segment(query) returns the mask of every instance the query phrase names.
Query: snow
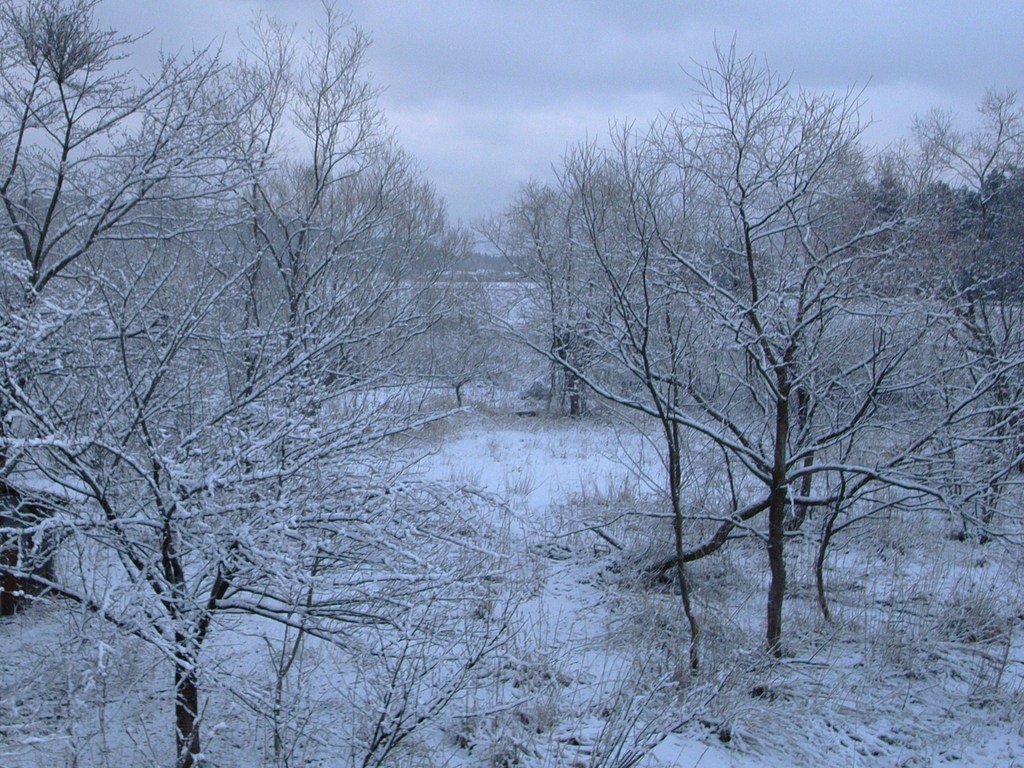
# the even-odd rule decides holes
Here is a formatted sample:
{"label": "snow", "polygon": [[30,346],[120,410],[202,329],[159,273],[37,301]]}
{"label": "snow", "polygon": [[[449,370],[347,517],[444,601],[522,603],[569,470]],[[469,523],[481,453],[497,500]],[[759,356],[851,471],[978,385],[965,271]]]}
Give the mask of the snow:
{"label": "snow", "polygon": [[[928,586],[927,602],[954,603],[977,607],[979,598],[999,594],[1019,600],[1019,591],[999,590],[999,584],[1019,583],[1020,562],[1004,551],[999,567],[966,568],[959,544],[942,539],[916,558],[899,555],[909,524],[898,521],[881,533],[881,544],[895,549],[885,562],[855,546],[838,547],[827,577],[836,581],[833,598],[843,626],[827,626],[816,616],[808,577],[809,547],[791,546],[791,577],[796,576],[787,614],[795,638],[790,659],[772,665],[749,645],[716,680],[690,680],[695,688],[710,685],[713,693],[706,704],[696,695],[689,702],[695,711],[676,714],[676,732],[658,734],[639,766],[753,767],[787,765],[1024,765],[1024,728],[1020,725],[1024,688],[1024,645],[1017,631],[1003,659],[984,649],[963,647],[934,638],[942,617],[929,617],[935,627],[909,628],[901,611],[884,606],[885,596],[906,601]],[[535,647],[557,659],[569,684],[560,697],[568,721],[555,728],[562,747],[536,764],[566,765],[566,742],[579,743],[583,755],[609,721],[593,717],[594,702],[611,700],[616,686],[629,685],[630,668],[641,657],[623,624],[640,624],[636,614],[623,618],[623,606],[644,599],[603,577],[614,552],[597,537],[583,532],[587,521],[616,518],[617,502],[643,497],[659,467],[649,448],[639,467],[624,458],[643,454],[643,443],[608,424],[525,418],[486,413],[468,418],[442,437],[429,470],[453,480],[475,483],[509,500],[518,550],[542,558],[536,578],[543,583],[520,616],[531,629]],[[695,587],[706,625],[714,623],[720,596],[733,590],[725,622],[729,631],[749,630],[748,642],[759,640],[763,586],[731,578],[749,558],[762,556],[756,547],[731,550],[696,567]],[[981,704],[978,691],[993,682],[987,663],[1001,668],[995,700]],[[931,658],[931,670],[907,671],[905,655]],[[1012,604],[989,607],[1002,616],[1013,616]],[[650,613],[671,611],[669,597]],[[676,625],[678,647],[684,647],[682,627]],[[720,591],[715,576],[733,582]],[[856,582],[843,590],[841,578]],[[958,671],[972,679],[956,681]]]}
{"label": "snow", "polygon": [[[481,529],[496,531],[469,549],[494,561],[487,611],[507,600],[511,633],[477,679],[411,739],[393,765],[454,766],[606,766],[742,768],[777,766],[1024,766],[1024,635],[1019,626],[1024,559],[1018,551],[936,537],[943,524],[905,517],[871,522],[836,544],[826,573],[836,620],[827,624],[817,615],[809,566],[815,539],[794,539],[789,548],[791,589],[786,611],[787,657],[778,663],[761,654],[764,553],[758,540],[737,541],[690,570],[702,626],[704,671],[688,671],[684,629],[673,590],[641,583],[627,554],[656,542],[665,522],[639,513],[659,509],[651,488],[660,466],[649,444],[612,422],[525,417],[482,409],[423,427],[401,450],[419,457],[418,474],[472,488],[497,503],[482,507]],[[78,759],[80,765],[165,764],[171,739],[167,665],[143,645],[126,641],[100,622],[53,605],[0,621],[0,766],[34,768]],[[204,750],[216,766],[270,765],[268,725],[251,714],[267,691],[268,659],[282,648],[280,633],[251,618],[226,621],[209,647]],[[297,744],[293,765],[347,766],[348,758],[328,745],[355,737],[375,699],[358,688],[374,681],[372,666],[352,668],[352,658],[312,642],[285,703]],[[430,653],[450,653],[456,647],[440,637]]]}

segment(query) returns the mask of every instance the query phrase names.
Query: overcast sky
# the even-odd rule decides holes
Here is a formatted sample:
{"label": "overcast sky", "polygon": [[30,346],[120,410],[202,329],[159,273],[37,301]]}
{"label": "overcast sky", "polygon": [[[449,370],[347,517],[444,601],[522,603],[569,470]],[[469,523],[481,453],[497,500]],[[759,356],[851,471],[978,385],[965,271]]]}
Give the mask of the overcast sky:
{"label": "overcast sky", "polygon": [[[692,90],[683,70],[710,59],[714,37],[729,43],[735,34],[738,51],[763,53],[769,64],[806,88],[835,91],[866,84],[866,117],[874,121],[867,138],[879,144],[907,135],[912,117],[936,105],[954,110],[966,122],[987,88],[1024,90],[1024,4],[1019,0],[870,0],[771,2],[767,0],[563,0],[556,2],[497,0],[351,0],[337,5],[375,41],[369,53],[369,74],[383,90],[383,106],[404,147],[418,158],[426,174],[446,198],[452,215],[467,221],[505,207],[520,184],[532,177],[549,179],[552,165],[572,142],[604,135],[611,118],[645,121],[687,103]],[[306,27],[323,11],[319,0],[107,0],[99,7],[103,21],[125,32],[153,31],[144,45],[177,49],[192,42],[223,44],[228,53],[237,47],[238,31],[257,9]]]}

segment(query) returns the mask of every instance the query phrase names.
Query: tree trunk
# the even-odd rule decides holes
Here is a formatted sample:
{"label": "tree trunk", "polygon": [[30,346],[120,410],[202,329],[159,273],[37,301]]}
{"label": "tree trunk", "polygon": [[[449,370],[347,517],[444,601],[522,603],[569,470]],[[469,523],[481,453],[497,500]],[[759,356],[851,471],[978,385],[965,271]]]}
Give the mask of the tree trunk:
{"label": "tree trunk", "polygon": [[199,691],[194,663],[185,654],[177,654],[175,660],[174,676],[175,680],[175,728],[176,732],[177,768],[195,768],[201,764],[196,758],[201,755],[199,713]]}
{"label": "tree trunk", "polygon": [[829,515],[824,527],[815,562],[815,574],[818,604],[825,621],[831,621],[831,616],[826,595],[823,574],[823,568],[828,548],[833,534],[835,522],[839,514],[839,503]]}
{"label": "tree trunk", "polygon": [[691,670],[697,670],[699,666],[699,625],[693,612],[683,556],[682,528],[680,519],[677,514],[674,525],[676,532],[676,567],[684,613],[688,621],[690,633],[689,652],[689,661]]}
{"label": "tree trunk", "polygon": [[778,659],[782,656],[782,613],[786,584],[786,573],[784,555],[784,538],[786,494],[784,488],[776,488],[773,492],[769,510],[768,554],[771,579],[769,587],[767,610],[767,644],[769,653]]}
{"label": "tree trunk", "polygon": [[[805,387],[801,386],[796,388],[796,414],[797,428],[801,434],[806,430],[811,414],[811,402],[809,394]],[[787,523],[786,527],[787,531],[798,531],[802,526],[809,512],[808,504],[800,502],[793,505],[793,516]],[[812,486],[813,476],[809,472],[801,478],[799,496],[806,498],[810,496]],[[814,462],[814,454],[810,453],[804,459],[802,465],[804,470],[810,469]]]}
{"label": "tree trunk", "polygon": [[[792,532],[799,531],[804,523],[808,515],[809,507],[806,503],[799,502],[794,504],[794,513],[791,519],[787,521],[786,530]],[[799,491],[800,496],[805,498],[809,497],[812,489],[812,482],[813,478],[811,474],[805,474],[801,479]],[[814,459],[813,455],[808,455],[803,462],[803,469],[808,470],[813,464]]]}
{"label": "tree trunk", "polygon": [[780,373],[779,388],[780,396],[776,403],[776,428],[769,508],[768,553],[770,576],[767,607],[767,650],[773,656],[779,659],[782,655],[782,615],[786,584],[786,574],[784,554],[785,508],[788,495],[786,486],[789,427],[789,416],[787,376],[784,368]]}
{"label": "tree trunk", "polygon": [[[6,616],[13,615],[21,604],[22,586],[18,579],[8,573],[4,572],[0,581],[0,616]],[[18,551],[0,539],[0,570],[4,565],[14,570],[17,566]],[[0,525],[4,525],[1,520]]]}
{"label": "tree trunk", "polygon": [[[51,550],[53,542],[47,540],[46,533],[15,533],[0,537],[0,616],[11,615],[27,605],[27,598],[45,593],[45,588],[31,578],[23,578],[12,574],[11,571],[27,571],[41,579],[52,580],[54,576],[54,564]],[[0,480],[0,528],[16,529],[33,527],[53,514],[43,506],[26,501],[20,492]]]}
{"label": "tree trunk", "polygon": [[994,480],[989,483],[983,496],[981,512],[979,516],[980,524],[980,528],[978,536],[978,541],[980,545],[987,545],[991,540],[990,532],[995,514],[995,510],[1000,500],[1002,493],[1002,489],[1001,485],[998,481]]}
{"label": "tree trunk", "polygon": [[699,625],[693,612],[685,566],[683,520],[681,500],[681,445],[678,425],[674,423],[665,424],[668,440],[668,465],[670,492],[673,514],[673,527],[675,547],[676,570],[680,589],[682,606],[689,625],[690,636],[689,651],[689,661],[691,670],[697,670],[699,665]]}
{"label": "tree trunk", "polygon": [[569,416],[577,419],[583,415],[582,396],[579,390],[578,382],[573,378],[569,392]]}

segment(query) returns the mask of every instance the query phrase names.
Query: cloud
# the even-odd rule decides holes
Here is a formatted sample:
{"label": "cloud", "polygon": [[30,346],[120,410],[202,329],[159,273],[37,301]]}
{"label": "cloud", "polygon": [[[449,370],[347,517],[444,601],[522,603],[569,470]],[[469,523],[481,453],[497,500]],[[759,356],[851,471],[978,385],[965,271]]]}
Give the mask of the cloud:
{"label": "cloud", "polygon": [[[882,144],[906,133],[912,117],[934,105],[948,106],[968,117],[987,87],[1024,89],[1024,5],[1006,0],[969,4],[954,0],[863,0],[856,2],[793,0],[643,0],[627,3],[604,0],[395,0],[351,0],[342,7],[374,38],[367,67],[383,91],[382,101],[405,146],[417,156],[458,217],[470,218],[503,206],[527,175],[545,176],[569,143],[604,133],[610,118],[634,118],[641,122],[686,103],[692,86],[683,71],[711,58],[714,38],[727,45],[735,36],[738,50],[764,53],[770,65],[812,90],[842,91],[853,85],[867,85],[865,118],[876,121],[866,136]],[[152,40],[170,48],[217,41],[228,55],[238,48],[236,33],[257,9],[308,28],[323,11],[319,0],[180,0],[174,4],[107,0],[100,7],[116,26],[131,31],[153,28]]]}

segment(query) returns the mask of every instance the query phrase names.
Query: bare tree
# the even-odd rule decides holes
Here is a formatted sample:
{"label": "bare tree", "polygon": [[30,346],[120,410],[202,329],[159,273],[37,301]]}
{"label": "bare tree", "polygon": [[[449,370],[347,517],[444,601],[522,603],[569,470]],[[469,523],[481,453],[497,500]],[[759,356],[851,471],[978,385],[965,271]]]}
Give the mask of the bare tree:
{"label": "bare tree", "polygon": [[483,236],[533,288],[530,301],[534,310],[531,317],[544,319],[542,353],[551,360],[549,404],[572,416],[581,416],[587,409],[585,389],[577,371],[587,370],[591,362],[584,329],[592,301],[587,300],[588,270],[575,238],[573,200],[561,190],[531,182],[523,187],[517,199],[503,215],[484,224],[481,229]]}
{"label": "bare tree", "polygon": [[[328,6],[321,29],[303,42],[272,21],[258,21],[254,43],[235,73],[236,89],[243,102],[255,104],[248,121],[240,125],[236,138],[249,174],[238,199],[248,223],[238,234],[244,248],[256,255],[247,270],[249,326],[262,338],[271,327],[295,355],[314,336],[337,333],[345,325],[345,344],[335,347],[335,362],[324,374],[337,384],[388,380],[407,358],[400,354],[410,340],[426,330],[438,317],[438,297],[431,287],[461,253],[461,242],[448,227],[444,205],[418,174],[414,162],[395,145],[377,105],[375,92],[361,70],[368,40],[358,28],[347,31],[347,21]],[[248,376],[259,366],[263,350],[247,352]],[[281,144],[290,141],[294,146],[289,159],[282,159]]]}
{"label": "bare tree", "polygon": [[[883,394],[902,383],[898,376],[907,351],[925,330],[910,306],[872,293],[873,277],[891,251],[892,219],[881,220],[862,203],[857,188],[865,173],[855,95],[830,96],[797,91],[755,59],[727,49],[697,74],[698,98],[694,108],[661,121],[644,134],[624,127],[606,160],[582,162],[588,154],[571,156],[565,178],[584,209],[587,243],[615,309],[610,323],[594,325],[592,341],[611,362],[601,373],[577,372],[603,397],[658,419],[665,431],[676,545],[668,566],[677,568],[685,599],[683,564],[715,552],[737,532],[767,515],[764,531],[770,572],[766,635],[769,652],[782,654],[782,612],[786,586],[785,535],[811,509],[830,505],[876,483],[908,483],[897,476],[908,444],[879,453],[869,438],[883,417]],[[709,442],[723,454],[732,502],[709,537],[688,547],[682,546],[683,506],[677,455],[681,449],[678,429]]]}
{"label": "bare tree", "polygon": [[491,320],[492,300],[488,284],[477,281],[472,275],[459,275],[438,285],[444,310],[441,317],[410,351],[416,361],[417,375],[429,382],[438,382],[452,389],[458,408],[465,406],[464,389],[472,383],[495,383],[509,368],[508,354],[511,348],[501,331]]}
{"label": "bare tree", "polygon": [[692,670],[699,665],[699,625],[691,602],[685,555],[684,463],[688,443],[676,416],[685,403],[687,374],[692,368],[693,316],[675,288],[666,284],[659,262],[660,250],[651,205],[663,166],[643,154],[645,140],[628,127],[614,137],[616,150],[604,154],[592,145],[583,145],[566,157],[560,178],[567,195],[578,201],[577,240],[593,259],[604,282],[604,301],[590,312],[607,316],[607,320],[588,329],[588,343],[604,361],[610,361],[611,371],[599,378],[588,371],[581,377],[598,390],[605,397],[654,418],[662,431],[667,494],[670,506],[675,554],[672,560],[679,585],[683,611],[690,627],[689,659]]}
{"label": "bare tree", "polygon": [[93,0],[40,0],[21,4],[6,2],[0,12],[5,34],[0,69],[4,93],[2,130],[3,168],[0,195],[12,247],[29,267],[28,283],[36,295],[101,241],[165,235],[166,219],[158,214],[179,202],[204,198],[224,182],[224,134],[233,117],[219,108],[222,92],[216,87],[221,65],[204,50],[187,58],[164,58],[159,72],[147,81],[120,63],[136,40],[95,26]]}
{"label": "bare tree", "polygon": [[[202,760],[202,700],[208,640],[235,616],[281,625],[350,653],[374,646],[387,658],[400,640],[426,648],[422,633],[436,629],[414,607],[442,603],[466,632],[445,658],[443,675],[423,658],[396,668],[411,692],[433,691],[429,707],[390,711],[368,756],[393,753],[415,728],[430,720],[472,677],[467,670],[500,645],[503,630],[470,632],[478,595],[470,586],[493,556],[469,540],[487,534],[465,516],[481,502],[468,493],[410,480],[381,448],[394,435],[436,417],[414,412],[400,353],[437,320],[436,279],[446,271],[452,243],[443,205],[390,137],[361,67],[366,38],[327,10],[324,26],[300,45],[269,21],[227,90],[205,96],[206,79],[173,81],[185,94],[163,85],[139,105],[111,111],[130,79],[110,80],[89,107],[53,108],[59,154],[95,151],[80,164],[13,147],[16,169],[5,192],[13,233],[28,233],[33,249],[5,262],[6,300],[22,302],[0,337],[4,347],[5,474],[47,499],[47,516],[29,515],[24,504],[0,528],[3,541],[63,542],[76,559],[47,572],[32,566],[45,552],[0,560],[0,575],[71,601],[158,649],[172,670],[175,765],[190,768]],[[78,86],[42,68],[45,87],[77,97],[96,81],[85,64]],[[243,181],[220,187],[226,162],[204,155],[214,135]],[[92,5],[39,4],[43,10],[89,20]],[[304,140],[305,162],[281,151],[280,130]],[[53,183],[40,226],[31,199],[40,185],[33,178]],[[90,128],[80,142],[69,114],[96,120],[111,136]],[[118,144],[118,119],[143,128],[132,144]],[[23,131],[35,130],[43,113],[28,96]],[[65,192],[70,169],[79,174],[75,193]],[[107,33],[89,32],[101,41],[131,42]],[[223,111],[245,116],[226,126]],[[15,369],[14,359],[33,363],[33,369]],[[150,135],[160,140],[139,155]]]}
{"label": "bare tree", "polygon": [[[192,228],[187,218],[167,215],[177,208],[214,195],[226,185],[232,166],[226,153],[225,132],[233,117],[222,108],[219,88],[220,64],[204,50],[187,57],[166,57],[154,77],[144,78],[121,63],[137,40],[96,26],[93,0],[33,0],[24,3],[4,2],[0,7],[3,41],[0,45],[0,184],[5,252],[0,288],[5,311],[0,326],[4,358],[0,388],[0,437],[24,437],[25,422],[14,413],[13,394],[49,369],[60,356],[53,354],[51,330],[64,324],[85,295],[76,284],[82,259],[113,242],[156,240]],[[11,478],[19,458],[0,442],[0,478],[5,494],[21,507],[28,501]],[[52,291],[53,282],[66,277],[61,291]]]}
{"label": "bare tree", "polygon": [[1024,233],[1019,224],[1022,196],[1021,168],[1024,164],[1024,114],[1013,92],[989,92],[979,106],[980,125],[971,130],[958,129],[951,114],[935,110],[914,122],[920,150],[937,182],[953,184],[946,205],[924,220],[921,227],[937,240],[948,277],[939,287],[937,297],[947,309],[952,333],[961,351],[964,375],[972,389],[985,392],[974,404],[975,419],[964,418],[953,441],[958,444],[960,457],[971,465],[971,481],[961,488],[963,507],[979,509],[978,514],[966,515],[978,524],[982,542],[1004,526],[996,525],[1006,486],[1024,463],[1024,411],[1024,390],[1019,369],[1024,356],[1020,259],[1024,246]]}

